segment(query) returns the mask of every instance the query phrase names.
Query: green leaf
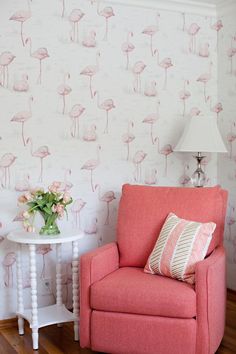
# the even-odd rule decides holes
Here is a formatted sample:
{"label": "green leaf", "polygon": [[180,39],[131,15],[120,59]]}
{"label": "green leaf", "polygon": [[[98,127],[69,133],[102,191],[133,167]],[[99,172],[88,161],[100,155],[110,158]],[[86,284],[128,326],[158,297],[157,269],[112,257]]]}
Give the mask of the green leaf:
{"label": "green leaf", "polygon": [[27,205],[31,208],[37,205],[38,204],[32,201],[30,202],[28,202]]}
{"label": "green leaf", "polygon": [[54,214],[53,213],[51,209],[52,208],[45,207],[44,206],[43,211],[50,215]]}

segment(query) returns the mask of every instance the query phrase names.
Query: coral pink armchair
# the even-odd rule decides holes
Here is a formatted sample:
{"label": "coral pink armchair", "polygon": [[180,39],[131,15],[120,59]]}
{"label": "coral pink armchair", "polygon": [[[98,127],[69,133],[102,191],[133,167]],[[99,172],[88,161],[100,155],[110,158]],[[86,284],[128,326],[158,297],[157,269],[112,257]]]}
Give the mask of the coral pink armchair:
{"label": "coral pink armchair", "polygon": [[[117,229],[117,243],[110,243],[81,257],[80,277],[81,285],[80,312],[80,342],[82,347],[87,347],[99,352],[127,354],[213,354],[217,349],[223,336],[225,320],[225,253],[222,244],[227,198],[227,192],[217,187],[196,189],[192,188],[155,187],[124,185],[120,202]],[[176,280],[162,276],[146,274],[143,269],[166,217],[172,211],[182,218],[203,222],[214,221],[217,225],[206,259],[197,264],[195,286]]]}

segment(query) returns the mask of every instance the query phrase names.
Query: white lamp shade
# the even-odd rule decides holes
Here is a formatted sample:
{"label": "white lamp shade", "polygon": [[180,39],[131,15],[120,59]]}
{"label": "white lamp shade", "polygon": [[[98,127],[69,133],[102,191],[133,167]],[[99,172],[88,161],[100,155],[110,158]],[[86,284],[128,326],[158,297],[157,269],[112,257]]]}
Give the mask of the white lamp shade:
{"label": "white lamp shade", "polygon": [[190,120],[186,126],[182,135],[178,143],[174,149],[174,151],[183,152],[217,152],[226,153],[227,151],[219,131],[218,128],[216,118],[212,116],[207,117],[201,116],[193,116]]}

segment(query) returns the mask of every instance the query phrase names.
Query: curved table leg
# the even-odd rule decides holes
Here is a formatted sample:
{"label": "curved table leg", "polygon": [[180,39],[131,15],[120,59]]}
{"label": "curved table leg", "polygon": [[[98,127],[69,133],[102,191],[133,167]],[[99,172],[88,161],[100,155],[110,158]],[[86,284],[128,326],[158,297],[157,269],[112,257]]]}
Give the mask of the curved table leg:
{"label": "curved table leg", "polygon": [[31,325],[32,333],[33,349],[36,350],[38,349],[38,314],[37,293],[37,283],[36,262],[36,246],[32,244],[29,245],[30,257],[30,272],[31,292],[31,302],[32,310]]}
{"label": "curved table leg", "polygon": [[72,285],[73,303],[74,323],[74,340],[77,341],[79,340],[79,278],[78,280],[79,274],[79,260],[78,262],[79,252],[78,241],[73,241],[72,248],[73,246],[73,251],[72,272]]}
{"label": "curved table leg", "polygon": [[[56,247],[56,257],[57,261],[56,268],[56,302],[57,306],[62,306],[62,283],[61,264],[62,260],[61,247],[62,246],[61,244],[57,244]],[[62,324],[60,323],[56,325],[59,327],[62,327]]]}
{"label": "curved table leg", "polygon": [[[23,289],[22,274],[22,270],[21,255],[22,245],[20,244],[18,244],[17,257],[17,309],[18,313],[23,313],[24,309],[23,298]],[[18,316],[18,327],[19,335],[24,335],[24,320],[19,314]]]}

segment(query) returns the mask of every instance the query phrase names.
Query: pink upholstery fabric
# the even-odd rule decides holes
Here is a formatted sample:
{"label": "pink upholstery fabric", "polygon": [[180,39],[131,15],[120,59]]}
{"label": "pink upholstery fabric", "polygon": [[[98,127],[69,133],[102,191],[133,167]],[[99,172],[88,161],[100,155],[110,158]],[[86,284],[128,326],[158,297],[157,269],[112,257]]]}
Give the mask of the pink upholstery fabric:
{"label": "pink upholstery fabric", "polygon": [[90,328],[91,324],[90,321],[91,317],[90,296],[90,286],[95,282],[101,279],[107,275],[118,269],[119,259],[118,251],[116,243],[110,243],[89,253],[82,255],[80,259],[80,345],[83,347],[90,347]]}
{"label": "pink upholstery fabric", "polygon": [[[80,310],[80,343],[82,347],[91,347],[95,350],[116,354],[183,354],[214,354],[222,338],[224,329],[225,303],[225,256],[223,247],[219,247],[207,258],[197,264],[195,289],[196,295],[196,317],[190,318],[179,318],[175,316],[180,312],[177,306],[173,317],[151,315],[146,315],[97,310],[93,310],[90,305],[91,289],[101,282],[109,278],[112,273],[115,277],[123,269],[118,269],[120,265],[128,264],[143,267],[155,242],[156,234],[170,210],[177,213],[180,217],[205,222],[211,220],[217,224],[210,250],[214,249],[215,245],[222,243],[227,196],[227,192],[214,188],[193,189],[189,188],[167,188],[136,186],[125,186],[119,209],[118,234],[119,248],[115,243],[109,244],[85,255],[81,259],[80,275],[81,287]],[[123,294],[128,302],[133,295],[138,303],[139,292],[134,295],[129,284]],[[161,288],[168,285],[161,282],[174,280],[162,277],[160,285],[155,294],[155,298],[164,293]],[[116,281],[118,289],[117,294],[112,293],[114,299],[122,296],[121,286]],[[181,300],[180,290],[175,288],[174,295]],[[149,287],[146,285],[146,298],[150,297]],[[143,301],[148,304],[150,299],[145,299],[142,291]],[[121,262],[119,266],[119,251],[121,255]],[[114,301],[109,305],[115,306]],[[138,282],[138,275],[134,280]],[[141,278],[139,284],[143,284]],[[128,306],[133,306],[130,302]],[[102,299],[99,295],[102,305]],[[170,310],[166,308],[166,312]]]}
{"label": "pink upholstery fabric", "polygon": [[[137,315],[117,313],[97,311],[93,311],[91,321],[92,325],[91,330],[91,339],[92,349],[101,352],[116,354],[195,354],[196,332],[196,319],[181,319],[152,316]],[[200,354],[209,354],[203,352]]]}
{"label": "pink upholstery fabric", "polygon": [[91,286],[91,308],[96,310],[127,313],[181,318],[193,318],[196,314],[196,295],[195,291],[191,285],[172,279],[161,276],[154,276],[144,273],[142,268],[126,267],[117,270]]}
{"label": "pink upholstery fabric", "polygon": [[118,218],[117,232],[117,236],[120,255],[120,266],[127,266],[144,267],[148,257],[153,249],[157,237],[169,212],[175,213],[181,218],[203,222],[207,222],[211,221],[217,224],[212,241],[209,247],[208,254],[222,241],[222,234],[224,227],[225,204],[226,193],[218,187],[210,188],[199,188],[156,187],[124,185],[120,202]]}
{"label": "pink upholstery fabric", "polygon": [[207,253],[216,225],[212,222],[206,223],[201,223],[182,219],[170,212],[163,226],[152,251],[145,266],[144,271],[150,274],[157,274],[184,281],[190,284],[195,284],[195,271],[196,263],[204,259]]}
{"label": "pink upholstery fabric", "polygon": [[196,354],[209,353],[215,353],[215,352],[219,346],[224,333],[226,300],[226,265],[224,248],[221,246],[216,248],[210,257],[198,263],[196,269],[196,282],[197,304],[197,339],[198,337]]}

